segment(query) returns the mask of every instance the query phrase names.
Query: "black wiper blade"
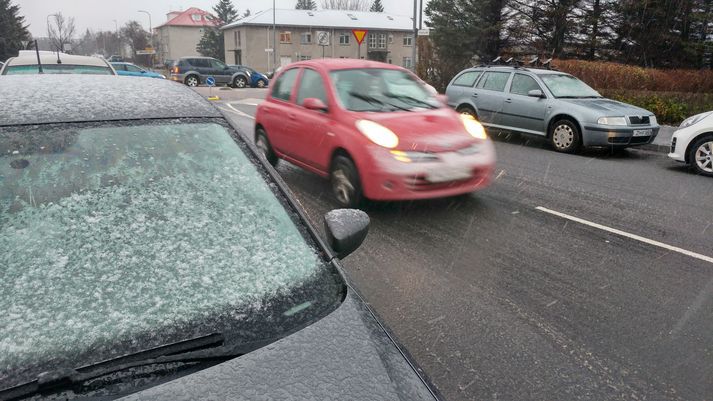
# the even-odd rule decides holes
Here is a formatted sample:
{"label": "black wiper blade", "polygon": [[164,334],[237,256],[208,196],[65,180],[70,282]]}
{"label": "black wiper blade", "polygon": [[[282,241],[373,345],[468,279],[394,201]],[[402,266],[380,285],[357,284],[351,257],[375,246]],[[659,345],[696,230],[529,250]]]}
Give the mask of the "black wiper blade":
{"label": "black wiper blade", "polygon": [[400,95],[388,93],[386,93],[385,96],[396,99],[410,101],[419,104],[424,105],[429,108],[434,109],[432,108],[437,108],[437,106],[429,102],[406,95]]}
{"label": "black wiper blade", "polygon": [[42,373],[35,380],[6,389],[0,390],[0,399],[11,399],[22,398],[45,392],[54,392],[73,387],[74,385],[117,372],[140,366],[177,362],[201,362],[215,360],[224,360],[236,357],[242,354],[237,352],[205,352],[209,350],[224,346],[224,335],[217,333],[208,335],[164,345],[73,369],[68,368]]}
{"label": "black wiper blade", "polygon": [[372,96],[367,95],[351,91],[350,90],[349,95],[361,100],[363,100],[370,103],[375,104],[382,106],[390,106],[394,108],[407,111],[411,111],[411,109],[402,107],[389,102],[385,102],[379,99]]}

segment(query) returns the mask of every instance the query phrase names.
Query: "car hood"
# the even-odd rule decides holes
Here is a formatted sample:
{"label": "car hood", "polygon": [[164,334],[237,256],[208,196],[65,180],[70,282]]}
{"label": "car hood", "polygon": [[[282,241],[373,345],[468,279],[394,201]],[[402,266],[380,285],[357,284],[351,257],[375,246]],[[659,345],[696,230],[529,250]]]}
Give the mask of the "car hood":
{"label": "car hood", "polygon": [[601,116],[626,116],[633,115],[640,116],[652,115],[653,113],[645,109],[621,102],[605,98],[597,98],[595,99],[558,99],[562,102],[586,108],[588,111],[597,113]]}
{"label": "car hood", "polygon": [[200,399],[223,400],[311,400],[332,399],[355,400],[436,400],[434,396],[361,300],[349,289],[346,299],[337,310],[310,326],[278,341],[243,356],[195,373],[128,396],[121,400],[193,400]]}
{"label": "car hood", "polygon": [[438,152],[451,151],[469,146],[478,141],[466,131],[459,115],[449,108],[442,107],[437,109],[408,112],[378,113],[358,113],[360,118],[374,121],[388,128],[398,136],[400,142],[396,149],[403,150]]}

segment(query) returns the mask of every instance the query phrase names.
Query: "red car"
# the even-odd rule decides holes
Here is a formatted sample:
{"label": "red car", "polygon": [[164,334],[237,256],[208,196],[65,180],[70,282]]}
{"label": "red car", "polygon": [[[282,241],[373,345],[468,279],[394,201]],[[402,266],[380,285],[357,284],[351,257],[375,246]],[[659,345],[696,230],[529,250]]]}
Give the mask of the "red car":
{"label": "red car", "polygon": [[330,179],[334,194],[341,207],[357,207],[364,198],[375,200],[408,200],[450,196],[468,193],[487,186],[490,182],[496,159],[493,145],[480,124],[470,116],[460,115],[448,107],[442,99],[429,91],[417,77],[404,68],[378,62],[348,59],[323,59],[295,63],[283,69],[275,79],[266,101],[258,106],[255,123],[255,142],[269,162],[275,166],[279,158]]}

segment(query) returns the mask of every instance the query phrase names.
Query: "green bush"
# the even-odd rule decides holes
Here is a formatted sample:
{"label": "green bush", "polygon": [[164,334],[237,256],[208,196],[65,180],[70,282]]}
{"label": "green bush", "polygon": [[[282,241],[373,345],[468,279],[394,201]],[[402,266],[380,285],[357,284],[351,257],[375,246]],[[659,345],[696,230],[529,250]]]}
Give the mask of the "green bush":
{"label": "green bush", "polygon": [[700,113],[713,110],[713,94],[709,93],[660,92],[652,91],[618,90],[601,90],[602,95],[623,102],[647,109],[655,114],[660,124],[677,125],[688,117]]}

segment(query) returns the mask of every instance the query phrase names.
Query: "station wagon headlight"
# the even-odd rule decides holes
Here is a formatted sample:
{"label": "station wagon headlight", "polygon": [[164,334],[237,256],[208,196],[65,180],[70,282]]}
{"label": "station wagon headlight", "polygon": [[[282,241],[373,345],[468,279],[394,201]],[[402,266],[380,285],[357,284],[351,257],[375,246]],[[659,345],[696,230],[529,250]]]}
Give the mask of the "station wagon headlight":
{"label": "station wagon headlight", "polygon": [[702,113],[688,118],[681,123],[680,128],[684,128],[695,125],[696,124],[704,119],[713,113],[713,112],[705,112],[707,113]]}
{"label": "station wagon headlight", "polygon": [[598,119],[597,123],[600,125],[623,126],[627,126],[627,122],[625,117],[602,117]]}
{"label": "station wagon headlight", "polygon": [[460,116],[466,130],[469,134],[475,138],[484,140],[488,138],[484,128],[481,123],[479,123],[472,115],[461,114]]}
{"label": "station wagon headlight", "polygon": [[432,153],[411,151],[407,151],[391,150],[390,152],[395,159],[402,162],[407,163],[430,162],[435,161],[439,161],[438,156]]}
{"label": "station wagon headlight", "polygon": [[658,125],[657,120],[655,115],[650,115],[649,118],[650,125]]}
{"label": "station wagon headlight", "polygon": [[363,134],[374,143],[380,146],[391,149],[396,147],[399,142],[398,137],[389,129],[373,121],[367,120],[357,120],[356,126],[362,134]]}

